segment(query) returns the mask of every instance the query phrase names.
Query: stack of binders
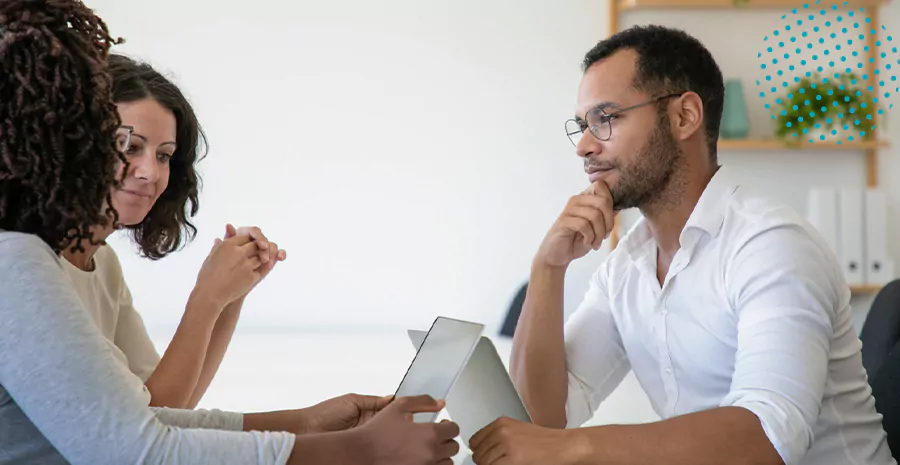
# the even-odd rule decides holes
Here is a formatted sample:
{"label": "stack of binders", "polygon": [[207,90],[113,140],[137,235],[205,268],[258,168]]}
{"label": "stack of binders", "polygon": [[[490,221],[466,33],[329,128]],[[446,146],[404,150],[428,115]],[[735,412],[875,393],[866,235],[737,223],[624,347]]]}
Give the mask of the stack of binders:
{"label": "stack of binders", "polygon": [[842,266],[848,286],[882,286],[894,279],[894,261],[889,257],[887,223],[887,204],[884,192],[877,190],[822,188],[814,188],[809,192],[807,218],[822,236],[835,253]]}

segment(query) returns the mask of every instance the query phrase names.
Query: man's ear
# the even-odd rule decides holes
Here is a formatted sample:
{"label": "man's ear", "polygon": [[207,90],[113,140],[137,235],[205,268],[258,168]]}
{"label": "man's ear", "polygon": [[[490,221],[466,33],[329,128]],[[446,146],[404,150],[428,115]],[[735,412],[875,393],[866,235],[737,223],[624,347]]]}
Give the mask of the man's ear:
{"label": "man's ear", "polygon": [[686,92],[680,97],[673,99],[668,108],[671,130],[674,138],[679,141],[687,140],[703,129],[703,122],[704,116],[703,103],[699,95],[693,92]]}

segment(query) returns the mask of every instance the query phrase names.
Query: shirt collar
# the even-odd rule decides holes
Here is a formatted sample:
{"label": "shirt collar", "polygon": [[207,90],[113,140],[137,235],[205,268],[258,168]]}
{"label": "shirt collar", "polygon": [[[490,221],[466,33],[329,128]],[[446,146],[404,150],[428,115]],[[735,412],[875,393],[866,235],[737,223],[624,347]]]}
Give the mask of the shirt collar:
{"label": "shirt collar", "polygon": [[717,237],[723,225],[728,206],[738,186],[734,182],[725,166],[720,166],[704,190],[696,205],[683,230],[682,235],[689,230],[695,229],[703,231],[713,237]]}
{"label": "shirt collar", "polygon": [[[680,241],[683,247],[696,243],[700,236],[697,232],[704,232],[713,237],[717,237],[722,228],[728,207],[734,194],[738,187],[725,166],[720,166],[707,185],[692,212],[680,236]],[[620,244],[634,260],[647,253],[646,244],[653,239],[645,218],[641,218],[628,233]]]}

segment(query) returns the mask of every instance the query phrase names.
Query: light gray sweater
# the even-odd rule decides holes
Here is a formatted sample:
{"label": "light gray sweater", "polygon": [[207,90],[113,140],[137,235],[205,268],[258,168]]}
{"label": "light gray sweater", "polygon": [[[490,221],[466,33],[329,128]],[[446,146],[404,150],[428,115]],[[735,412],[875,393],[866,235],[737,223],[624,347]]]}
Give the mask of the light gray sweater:
{"label": "light gray sweater", "polygon": [[225,431],[242,429],[242,415],[217,411],[154,409],[148,407],[140,379],[117,362],[109,346],[79,299],[53,251],[36,236],[0,230],[0,464],[191,464],[223,463],[246,464],[286,464],[296,438],[290,433]]}

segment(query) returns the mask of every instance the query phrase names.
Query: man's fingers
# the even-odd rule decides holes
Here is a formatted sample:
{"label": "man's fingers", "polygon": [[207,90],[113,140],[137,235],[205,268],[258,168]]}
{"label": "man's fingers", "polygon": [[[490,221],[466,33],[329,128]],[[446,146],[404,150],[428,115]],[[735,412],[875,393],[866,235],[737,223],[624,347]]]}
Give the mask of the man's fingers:
{"label": "man's fingers", "polygon": [[589,185],[582,193],[587,194],[601,195],[605,196],[607,195],[611,197],[611,190],[606,182],[601,179],[598,179]]}
{"label": "man's fingers", "polygon": [[562,226],[570,231],[578,233],[581,235],[585,246],[591,246],[596,238],[594,232],[594,230],[589,221],[583,218],[572,216],[566,216],[562,221]]}
{"label": "man's fingers", "polygon": [[604,215],[604,221],[607,231],[612,231],[616,214],[613,208],[613,198],[609,195],[604,195],[585,194],[575,197],[571,205],[572,206],[587,206],[601,211]]}
{"label": "man's fingers", "polygon": [[493,432],[501,426],[500,419],[498,419],[483,428],[470,438],[469,442],[469,446],[473,451],[481,446],[484,441],[493,434]]}
{"label": "man's fingers", "polygon": [[594,208],[583,206],[574,206],[569,209],[568,213],[573,216],[587,220],[590,224],[595,237],[591,242],[592,248],[596,248],[608,234],[609,231],[606,227],[605,215],[603,211]]}

